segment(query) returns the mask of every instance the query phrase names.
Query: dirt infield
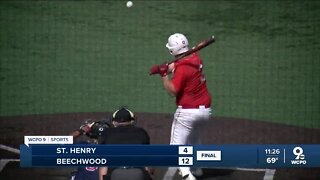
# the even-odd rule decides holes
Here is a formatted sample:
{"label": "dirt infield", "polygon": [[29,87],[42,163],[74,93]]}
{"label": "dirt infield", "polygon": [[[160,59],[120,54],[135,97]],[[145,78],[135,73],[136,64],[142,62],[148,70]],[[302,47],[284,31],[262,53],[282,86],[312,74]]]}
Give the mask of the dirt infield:
{"label": "dirt infield", "polygon": [[[320,144],[320,129],[311,129],[279,124],[269,123],[244,119],[217,117],[213,117],[210,121],[204,134],[203,140],[204,144]],[[19,149],[19,144],[23,144],[23,135],[66,135],[78,128],[85,118],[101,119],[103,117],[110,117],[111,113],[71,113],[69,114],[41,115],[6,117],[0,117],[0,144]],[[52,179],[56,180],[61,179],[67,179],[69,173],[74,169],[52,168],[19,168],[19,162],[8,162],[0,173],[0,179]],[[137,125],[146,129],[150,135],[152,144],[167,144],[169,140],[172,117],[172,115],[168,114],[136,113],[138,121]],[[264,179],[266,174],[262,171],[231,169],[204,169],[204,175],[198,179]],[[277,180],[284,179],[320,179],[320,168],[299,169],[289,168],[277,169],[272,178]],[[19,155],[5,150],[0,150],[0,155],[1,159],[19,159]],[[163,167],[156,170],[156,179],[161,179],[165,170]]]}

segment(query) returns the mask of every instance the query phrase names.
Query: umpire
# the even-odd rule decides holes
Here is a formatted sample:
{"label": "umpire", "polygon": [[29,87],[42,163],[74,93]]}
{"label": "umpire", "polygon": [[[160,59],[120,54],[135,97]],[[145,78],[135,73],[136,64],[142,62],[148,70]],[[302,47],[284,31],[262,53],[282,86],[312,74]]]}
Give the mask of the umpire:
{"label": "umpire", "polygon": [[[134,116],[133,112],[126,108],[122,107],[114,112],[112,116],[112,124],[115,128],[110,128],[106,131],[103,132],[99,139],[99,144],[150,144],[150,138],[148,134],[145,129],[135,126],[136,122],[135,116]],[[150,168],[144,167],[146,168],[138,167],[120,167],[114,168],[100,167],[99,172],[99,180],[128,180],[128,178],[131,180],[150,180],[152,179],[150,175],[152,172]]]}

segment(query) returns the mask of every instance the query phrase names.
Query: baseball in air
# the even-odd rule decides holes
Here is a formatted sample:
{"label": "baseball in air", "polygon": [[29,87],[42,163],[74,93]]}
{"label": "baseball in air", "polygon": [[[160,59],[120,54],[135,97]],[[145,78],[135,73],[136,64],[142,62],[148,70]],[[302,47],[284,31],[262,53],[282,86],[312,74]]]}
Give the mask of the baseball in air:
{"label": "baseball in air", "polygon": [[126,7],[127,6],[129,8],[133,6],[133,2],[131,1],[127,1]]}

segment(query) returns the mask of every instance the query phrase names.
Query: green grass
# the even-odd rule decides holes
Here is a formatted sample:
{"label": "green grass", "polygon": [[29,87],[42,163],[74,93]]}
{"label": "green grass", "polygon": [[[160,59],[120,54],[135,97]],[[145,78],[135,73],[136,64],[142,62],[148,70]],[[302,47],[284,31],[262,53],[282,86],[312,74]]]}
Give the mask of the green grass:
{"label": "green grass", "polygon": [[133,8],[127,8],[123,1],[0,1],[0,36],[1,74],[0,79],[1,93],[0,116],[7,116],[31,114],[45,114],[71,112],[95,112],[112,111],[122,105],[127,105],[135,111],[171,113],[175,110],[174,99],[169,97],[162,87],[160,77],[150,77],[147,73],[151,65],[172,59],[165,46],[168,36],[175,32],[181,32],[187,35],[192,45],[212,35],[216,37],[216,43],[201,51],[208,83],[213,99],[216,116],[239,117],[309,127],[320,128],[320,68],[319,63],[320,3],[316,1],[266,1],[134,1]]}

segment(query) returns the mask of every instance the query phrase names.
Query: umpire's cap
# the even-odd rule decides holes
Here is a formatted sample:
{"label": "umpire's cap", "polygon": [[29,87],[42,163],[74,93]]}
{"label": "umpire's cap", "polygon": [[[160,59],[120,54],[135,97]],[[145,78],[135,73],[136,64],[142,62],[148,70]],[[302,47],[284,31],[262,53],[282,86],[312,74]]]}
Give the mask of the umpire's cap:
{"label": "umpire's cap", "polygon": [[135,119],[134,113],[125,107],[123,107],[119,109],[114,112],[112,116],[112,120],[120,123],[123,122],[127,122],[134,121]]}

